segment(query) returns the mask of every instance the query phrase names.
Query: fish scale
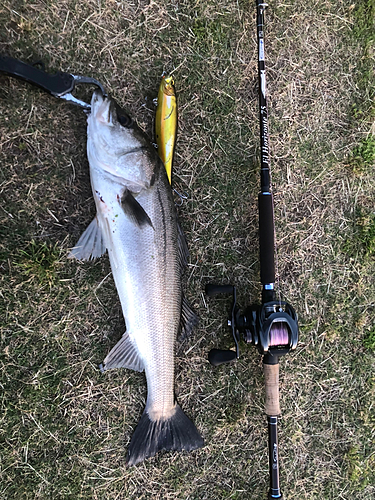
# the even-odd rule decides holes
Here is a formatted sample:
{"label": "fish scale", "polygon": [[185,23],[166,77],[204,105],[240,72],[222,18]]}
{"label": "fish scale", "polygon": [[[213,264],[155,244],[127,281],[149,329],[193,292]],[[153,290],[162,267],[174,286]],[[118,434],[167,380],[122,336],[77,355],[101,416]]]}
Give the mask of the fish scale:
{"label": "fish scale", "polygon": [[183,297],[181,281],[181,273],[187,253],[186,244],[179,226],[171,191],[166,172],[156,152],[145,136],[132,120],[119,119],[118,107],[112,99],[103,96],[100,91],[95,91],[91,103],[91,113],[88,118],[88,137],[87,150],[90,167],[91,184],[97,210],[97,215],[71,252],[71,256],[80,259],[92,259],[108,251],[112,272],[120,300],[126,324],[126,332],[104,360],[103,371],[116,368],[126,368],[141,371],[145,370],[148,391],[146,407],[132,438],[128,452],[128,463],[132,465],[154,455],[160,450],[193,450],[203,445],[203,441],[194,424],[189,420],[175,400],[174,382],[175,372],[175,343],[178,332],[189,333],[197,322],[197,318]]}

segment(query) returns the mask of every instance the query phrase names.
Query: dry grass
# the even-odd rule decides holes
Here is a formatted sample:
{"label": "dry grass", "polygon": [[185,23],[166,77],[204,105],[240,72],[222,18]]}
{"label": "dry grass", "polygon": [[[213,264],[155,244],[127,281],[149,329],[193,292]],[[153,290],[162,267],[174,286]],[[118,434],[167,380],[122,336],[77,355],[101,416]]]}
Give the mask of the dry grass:
{"label": "dry grass", "polygon": [[[186,277],[187,295],[201,316],[200,328],[178,348],[177,392],[181,404],[205,436],[206,447],[190,454],[162,454],[129,470],[125,464],[126,447],[146,401],[144,376],[125,370],[102,375],[96,367],[123,332],[124,324],[107,258],[85,265],[66,260],[66,250],[73,245],[94,215],[85,152],[86,134],[84,113],[20,82],[0,75],[0,280],[1,341],[0,494],[3,499],[262,499],[267,491],[268,467],[261,361],[256,351],[243,346],[241,359],[234,365],[213,369],[207,362],[208,349],[231,342],[225,326],[228,300],[208,300],[202,293],[208,281],[236,283],[242,307],[259,296],[256,216],[258,131],[255,9],[252,2],[148,1],[4,1],[0,9],[0,51],[29,62],[42,58],[48,68],[97,77],[152,137],[155,96],[162,71],[175,71],[179,108],[179,132],[174,168],[176,189],[190,193],[180,212],[192,258]],[[270,4],[267,14],[266,46],[280,292],[298,309],[301,330],[298,352],[281,360],[282,418],[280,428],[281,482],[288,499],[323,499],[368,500],[375,492],[374,461],[374,275],[375,221],[374,217],[373,86],[373,1],[291,2]]]}

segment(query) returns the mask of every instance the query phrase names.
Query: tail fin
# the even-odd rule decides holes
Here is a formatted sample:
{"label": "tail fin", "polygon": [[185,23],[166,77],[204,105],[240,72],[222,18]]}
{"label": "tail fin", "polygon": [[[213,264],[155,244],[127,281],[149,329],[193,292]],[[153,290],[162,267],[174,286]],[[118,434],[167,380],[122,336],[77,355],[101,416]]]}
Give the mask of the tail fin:
{"label": "tail fin", "polygon": [[127,461],[129,465],[133,465],[155,455],[159,451],[163,450],[190,451],[202,447],[204,443],[202,438],[192,421],[187,417],[179,405],[177,403],[172,417],[167,419],[151,420],[148,414],[145,410],[135,430],[129,447]]}

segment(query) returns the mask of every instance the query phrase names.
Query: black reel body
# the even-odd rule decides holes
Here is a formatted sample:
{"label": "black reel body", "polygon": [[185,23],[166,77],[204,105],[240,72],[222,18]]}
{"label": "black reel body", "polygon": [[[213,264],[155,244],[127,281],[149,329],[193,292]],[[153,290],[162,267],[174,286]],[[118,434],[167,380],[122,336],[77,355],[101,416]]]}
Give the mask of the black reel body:
{"label": "black reel body", "polygon": [[268,363],[272,364],[272,357],[277,364],[279,357],[284,355],[296,348],[298,341],[298,320],[294,308],[285,302],[273,300],[260,305],[250,306],[242,315],[236,301],[236,288],[231,285],[216,285],[208,284],[206,287],[206,295],[211,296],[231,293],[233,298],[230,316],[228,320],[228,324],[231,328],[236,348],[236,351],[215,349],[211,350],[209,354],[209,360],[214,366],[229,362],[239,357],[239,342],[241,339],[256,346],[261,355],[267,355]]}
{"label": "black reel body", "polygon": [[[294,310],[288,303],[281,301],[272,301],[247,310],[244,315],[245,319],[244,323],[248,323],[247,327],[244,331],[244,340],[248,343],[253,343],[258,349],[261,354],[268,354],[280,356],[296,348],[298,340],[298,323],[297,316]],[[247,317],[251,311],[251,319]]]}

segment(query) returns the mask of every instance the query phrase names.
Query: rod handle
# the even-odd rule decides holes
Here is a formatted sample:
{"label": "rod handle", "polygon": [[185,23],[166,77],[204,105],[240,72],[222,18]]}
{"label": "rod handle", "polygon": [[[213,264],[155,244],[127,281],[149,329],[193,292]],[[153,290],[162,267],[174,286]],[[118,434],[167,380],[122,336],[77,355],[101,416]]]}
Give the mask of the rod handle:
{"label": "rod handle", "polygon": [[268,416],[277,416],[281,414],[279,399],[279,363],[275,364],[268,364],[264,363],[265,391],[266,395],[265,402],[265,411]]}

